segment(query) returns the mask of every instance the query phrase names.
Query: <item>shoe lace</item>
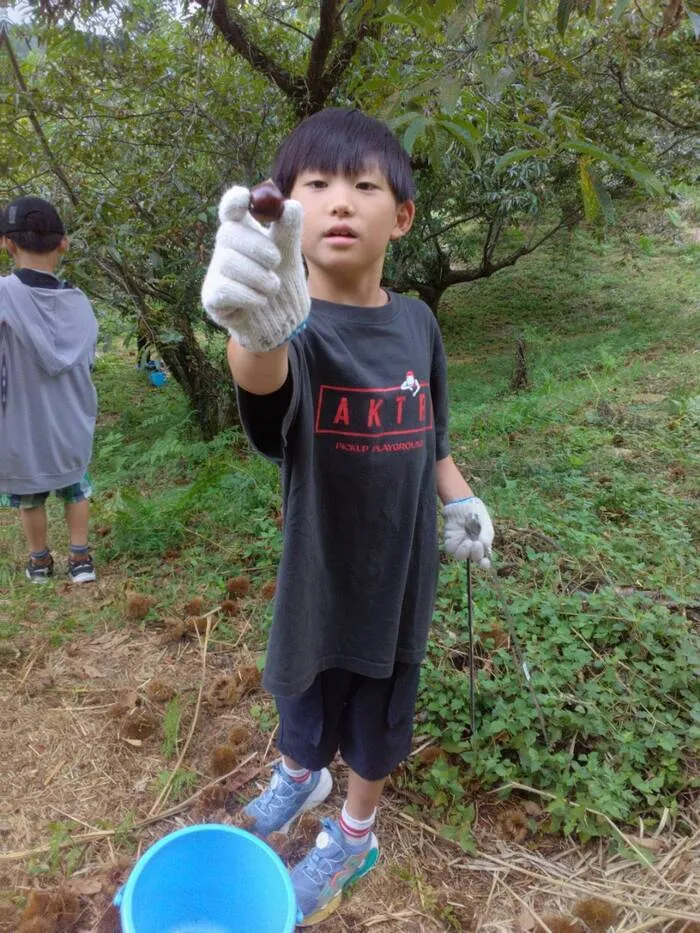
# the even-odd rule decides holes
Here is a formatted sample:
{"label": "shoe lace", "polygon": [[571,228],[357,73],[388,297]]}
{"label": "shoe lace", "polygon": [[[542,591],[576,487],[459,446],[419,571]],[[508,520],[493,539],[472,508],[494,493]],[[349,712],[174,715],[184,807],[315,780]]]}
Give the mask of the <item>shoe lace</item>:
{"label": "shoe lace", "polygon": [[276,765],[273,771],[273,778],[276,774],[278,779],[275,783],[273,780],[260,797],[257,806],[262,812],[269,814],[275,803],[279,803],[280,797],[278,791],[282,777],[280,765]]}
{"label": "shoe lace", "polygon": [[335,872],[335,860],[332,854],[338,847],[333,844],[333,838],[331,834],[331,830],[332,820],[325,818],[320,821],[323,829],[332,841],[328,848],[328,854],[324,854],[325,850],[320,849],[317,845],[313,848],[307,857],[303,870],[304,874],[315,884],[323,884],[328,876]]}
{"label": "shoe lace", "polygon": [[86,569],[93,569],[93,563],[92,558],[89,556],[85,558],[80,558],[77,560],[70,559],[70,568],[73,572]]}

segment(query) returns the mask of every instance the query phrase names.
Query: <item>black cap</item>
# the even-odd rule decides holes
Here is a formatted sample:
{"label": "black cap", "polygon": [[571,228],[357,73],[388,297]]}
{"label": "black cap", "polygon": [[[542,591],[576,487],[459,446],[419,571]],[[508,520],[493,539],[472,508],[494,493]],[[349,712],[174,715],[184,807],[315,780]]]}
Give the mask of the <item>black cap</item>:
{"label": "black cap", "polygon": [[20,233],[24,232],[42,235],[55,234],[65,235],[65,229],[58,213],[51,203],[39,197],[26,196],[17,198],[9,204],[2,217],[0,231],[3,235],[13,233]]}

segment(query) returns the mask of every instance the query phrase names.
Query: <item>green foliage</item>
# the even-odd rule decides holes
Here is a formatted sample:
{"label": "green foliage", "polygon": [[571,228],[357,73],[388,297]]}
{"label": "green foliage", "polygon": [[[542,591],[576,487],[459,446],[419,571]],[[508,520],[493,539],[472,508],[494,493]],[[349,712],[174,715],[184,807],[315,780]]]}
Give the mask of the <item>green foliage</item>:
{"label": "green foliage", "polygon": [[[523,641],[549,734],[550,747],[544,745],[535,708],[521,673],[505,648],[482,648],[490,665],[478,675],[477,734],[473,740],[465,735],[469,720],[469,686],[467,673],[440,662],[440,650],[434,646],[424,672],[422,709],[427,713],[431,732],[483,782],[505,784],[514,780],[556,795],[550,807],[552,829],[585,836],[606,832],[606,824],[588,811],[595,809],[622,823],[632,822],[637,815],[651,815],[666,806],[677,813],[678,793],[687,786],[689,761],[700,738],[700,698],[697,692],[700,651],[682,615],[643,597],[628,596],[623,602],[613,588],[585,595],[555,595],[543,586],[528,596],[510,597],[518,635]],[[480,618],[488,620],[487,633],[498,616],[499,604],[488,584],[479,585]],[[463,638],[462,608],[449,618],[450,629]],[[443,591],[459,598],[457,587]],[[534,550],[528,559],[540,560]],[[489,636],[481,634],[482,646]]]}
{"label": "green foliage", "polygon": [[467,853],[475,854],[476,844],[472,833],[475,811],[473,804],[465,801],[466,791],[464,784],[468,774],[463,768],[440,758],[432,766],[428,774],[419,784],[419,789],[431,802],[431,816],[439,825],[442,836],[458,843]]}
{"label": "green foliage", "polygon": [[[267,506],[275,492],[275,468],[255,458],[248,469],[247,458],[239,455],[245,442],[240,431],[232,430],[220,433],[212,442],[202,441],[194,431],[191,417],[182,396],[174,387],[151,393],[136,370],[126,378],[122,367],[115,369],[112,362],[102,360],[98,373],[101,383],[101,393],[110,406],[105,412],[108,424],[97,432],[94,472],[100,483],[115,490],[111,498],[100,503],[100,520],[110,524],[111,532],[105,552],[111,557],[161,555],[168,549],[180,547],[196,532],[197,536],[219,535],[222,527],[230,531],[247,524],[251,510]],[[111,413],[121,411],[119,422],[109,424]]]}
{"label": "green foliage", "polygon": [[131,810],[127,810],[122,816],[120,822],[114,829],[114,833],[113,840],[116,847],[130,851],[134,851],[137,847],[137,841],[134,826],[136,822],[136,816],[135,812]]}
{"label": "green foliage", "polygon": [[176,695],[167,703],[164,714],[163,723],[163,735],[162,752],[165,758],[172,758],[178,752],[179,732],[182,715],[182,708],[180,696]]}
{"label": "green foliage", "polygon": [[86,847],[78,844],[71,844],[72,832],[78,827],[75,823],[63,821],[51,821],[47,827],[50,833],[49,844],[49,851],[37,857],[31,861],[28,870],[30,874],[45,876],[51,879],[58,879],[71,876],[81,865],[84,860]]}
{"label": "green foliage", "polygon": [[[199,288],[216,227],[216,201],[227,182],[253,183],[268,172],[274,150],[300,113],[329,104],[356,104],[390,122],[412,156],[417,175],[419,218],[411,235],[394,247],[386,280],[401,290],[416,290],[436,307],[445,288],[491,274],[540,244],[553,231],[585,219],[599,226],[613,222],[613,201],[633,184],[650,196],[666,197],[668,182],[694,177],[698,72],[690,21],[669,22],[657,3],[505,0],[501,3],[421,0],[343,4],[333,24],[328,61],[317,62],[325,80],[310,77],[314,54],[327,43],[312,42],[320,22],[317,2],[281,8],[275,16],[256,4],[237,5],[227,16],[249,37],[245,48],[227,45],[195,3],[175,16],[170,6],[142,0],[136,3],[79,4],[83,20],[70,14],[75,4],[63,3],[54,23],[12,30],[29,95],[16,98],[22,114],[32,102],[51,148],[50,159],[32,124],[20,116],[13,124],[13,186],[31,185],[40,165],[43,190],[65,206],[75,243],[67,273],[125,319],[132,334],[140,330],[162,348],[186,346],[173,369],[202,422],[207,422],[205,398],[226,396],[219,332],[200,331]],[[196,346],[216,364],[208,379],[190,377],[202,365]],[[233,421],[229,403],[208,427],[210,434]],[[331,60],[344,66],[323,70]]]}
{"label": "green foliage", "polygon": [[198,496],[205,491],[211,495],[216,491],[222,496],[226,494],[223,487],[238,493],[235,483],[227,482],[230,466],[222,456],[219,461],[213,461],[201,467],[186,488],[162,493],[157,499],[145,497],[139,489],[127,487],[118,491],[113,500],[113,530],[111,556],[127,555],[136,556],[163,552],[182,543],[187,534],[188,527],[197,516],[202,504]]}
{"label": "green foliage", "polygon": [[[186,798],[193,791],[197,784],[198,780],[198,776],[196,772],[184,768],[180,768],[172,774],[171,789],[169,798],[172,803],[176,803]],[[167,786],[171,778],[171,772],[166,770],[159,772],[157,780],[155,783],[154,793],[158,794]]]}
{"label": "green foliage", "polygon": [[278,719],[274,705],[267,703],[255,703],[250,707],[249,711],[251,715],[256,721],[260,730],[265,733],[272,733],[278,724]]}
{"label": "green foliage", "polygon": [[[525,784],[552,795],[548,827],[586,837],[613,832],[596,810],[622,825],[641,818],[653,827],[664,807],[677,814],[681,792],[698,783],[693,762],[700,739],[700,647],[696,627],[700,572],[696,541],[700,520],[693,489],[697,425],[698,360],[692,349],[698,291],[692,270],[698,248],[665,246],[664,237],[648,233],[649,255],[631,260],[620,242],[595,243],[580,233],[573,236],[577,265],[558,265],[557,249],[470,291],[468,301],[450,303],[444,336],[454,357],[469,354],[468,362],[452,362],[452,450],[494,512],[498,534],[496,550],[501,582],[546,722],[551,747],[544,743],[537,713],[519,666],[504,643],[506,618],[500,596],[486,575],[474,575],[477,670],[477,736],[471,739],[464,569],[447,563],[442,568],[434,631],[420,693],[421,729],[435,736],[449,755],[448,767],[461,765],[483,785]],[[533,388],[514,397],[506,390],[513,357],[503,352],[504,318],[525,332]],[[634,289],[625,288],[631,264],[635,268]]]}

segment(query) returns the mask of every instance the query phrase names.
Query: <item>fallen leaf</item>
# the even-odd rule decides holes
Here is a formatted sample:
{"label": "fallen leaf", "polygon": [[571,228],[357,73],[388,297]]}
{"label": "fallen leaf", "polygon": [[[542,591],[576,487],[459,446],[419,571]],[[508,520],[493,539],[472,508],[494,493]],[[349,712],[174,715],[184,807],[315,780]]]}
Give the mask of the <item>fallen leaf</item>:
{"label": "fallen leaf", "polygon": [[521,807],[527,815],[537,819],[542,816],[544,812],[542,808],[535,801],[525,800],[521,802]]}
{"label": "fallen leaf", "polygon": [[138,703],[139,698],[137,690],[126,688],[128,689],[121,690],[119,694],[119,702],[128,707],[135,707]]}
{"label": "fallen leaf", "polygon": [[231,776],[226,783],[226,788],[229,793],[234,793],[243,787],[253,779],[260,772],[260,766],[251,763],[251,765]]}
{"label": "fallen leaf", "polygon": [[69,883],[69,887],[79,895],[86,896],[91,896],[102,892],[102,883],[99,879],[83,878],[72,878]]}
{"label": "fallen leaf", "polygon": [[652,851],[661,851],[665,848],[665,844],[662,839],[647,837],[640,838],[632,835],[623,834],[630,845],[639,848],[643,848]]}
{"label": "fallen leaf", "polygon": [[632,396],[630,401],[646,404],[652,404],[663,401],[665,400],[666,396],[658,393],[639,393]]}
{"label": "fallen leaf", "polygon": [[515,926],[518,933],[528,933],[535,928],[535,921],[531,912],[527,908],[523,907],[515,922]]}

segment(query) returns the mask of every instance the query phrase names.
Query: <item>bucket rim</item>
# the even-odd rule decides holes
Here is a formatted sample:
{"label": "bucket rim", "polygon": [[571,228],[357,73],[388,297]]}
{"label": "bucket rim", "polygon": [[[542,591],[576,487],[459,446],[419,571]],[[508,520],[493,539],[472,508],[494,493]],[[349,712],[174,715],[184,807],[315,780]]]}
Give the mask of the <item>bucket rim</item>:
{"label": "bucket rim", "polygon": [[297,917],[297,908],[296,897],[289,872],[279,856],[268,844],[253,834],[238,827],[217,823],[207,823],[187,826],[167,834],[152,845],[142,854],[133,867],[126,882],[117,892],[114,898],[114,903],[119,909],[122,933],[138,933],[133,924],[132,917],[133,895],[136,884],[147,865],[160,851],[177,839],[187,835],[200,834],[204,832],[221,832],[244,839],[252,843],[267,855],[281,877],[287,898],[288,909],[284,927],[281,933],[294,933]]}

